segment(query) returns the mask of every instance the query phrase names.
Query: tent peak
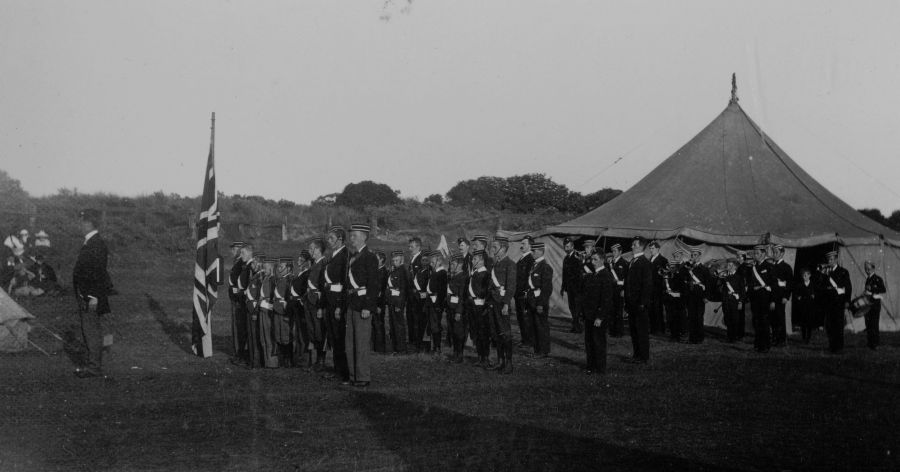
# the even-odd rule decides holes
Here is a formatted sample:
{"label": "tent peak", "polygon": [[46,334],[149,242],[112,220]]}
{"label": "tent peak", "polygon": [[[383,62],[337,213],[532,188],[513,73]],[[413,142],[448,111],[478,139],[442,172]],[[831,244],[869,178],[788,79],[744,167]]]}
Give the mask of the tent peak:
{"label": "tent peak", "polygon": [[737,94],[736,77],[736,73],[732,73],[732,82],[731,97],[729,103],[730,104],[736,104],[739,100]]}

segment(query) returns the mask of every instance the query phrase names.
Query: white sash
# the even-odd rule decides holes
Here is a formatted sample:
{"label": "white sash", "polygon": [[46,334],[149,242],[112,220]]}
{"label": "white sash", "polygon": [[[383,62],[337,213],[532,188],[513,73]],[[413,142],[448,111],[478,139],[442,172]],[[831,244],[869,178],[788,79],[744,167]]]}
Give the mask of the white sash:
{"label": "white sash", "polygon": [[493,267],[491,271],[492,283],[493,281],[495,288],[499,288],[499,292],[501,297],[505,296],[506,291],[504,286],[500,284],[496,276],[496,274],[494,269]]}
{"label": "white sash", "polygon": [[364,296],[367,292],[367,288],[363,287],[361,288],[359,284],[356,282],[351,270],[348,271],[349,279],[350,283],[354,290],[354,293],[359,296]]}
{"label": "white sash", "polygon": [[726,286],[729,292],[729,294],[733,295],[736,299],[739,299],[739,296],[735,291],[730,283],[731,282],[726,281]]}
{"label": "white sash", "polygon": [[754,276],[755,276],[761,287],[766,288],[766,290],[769,290],[769,286],[768,288],[765,283],[762,279],[760,275],[757,270],[757,266],[753,265],[752,267]]}
{"label": "white sash", "polygon": [[840,288],[829,274],[829,281],[835,290],[836,290],[838,295],[842,295],[846,293],[846,289]]}

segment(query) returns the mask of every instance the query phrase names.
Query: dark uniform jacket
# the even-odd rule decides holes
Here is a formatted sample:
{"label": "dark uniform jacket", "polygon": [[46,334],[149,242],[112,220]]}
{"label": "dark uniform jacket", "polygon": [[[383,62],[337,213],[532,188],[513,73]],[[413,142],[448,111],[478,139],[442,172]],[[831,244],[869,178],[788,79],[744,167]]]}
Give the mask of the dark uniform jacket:
{"label": "dark uniform jacket", "polygon": [[517,268],[515,263],[508,257],[505,257],[494,265],[491,270],[491,280],[490,289],[492,301],[496,303],[509,304],[516,290],[516,284]]}
{"label": "dark uniform jacket", "polygon": [[105,243],[98,233],[86,241],[79,251],[73,271],[73,288],[77,296],[87,303],[89,297],[97,298],[97,314],[104,314],[110,312],[108,297],[112,284],[107,268],[108,264],[108,251]]}
{"label": "dark uniform jacket", "polygon": [[746,273],[746,286],[748,298],[757,303],[768,303],[772,296],[772,286],[774,282],[771,263],[767,260],[750,266]]}
{"label": "dark uniform jacket", "polygon": [[693,297],[706,297],[708,293],[715,289],[712,285],[710,272],[704,264],[700,263],[696,263],[686,262],[684,265],[688,292]]}
{"label": "dark uniform jacket", "polygon": [[[409,263],[404,266],[408,269],[408,281],[409,285],[407,288],[408,299],[414,301],[421,300],[419,292],[414,285],[415,276],[422,270],[422,253],[420,252],[410,259]],[[424,290],[424,285],[421,289]]]}
{"label": "dark uniform jacket", "polygon": [[736,271],[718,279],[718,289],[723,304],[730,306],[736,306],[746,298],[746,289],[743,276]]}
{"label": "dark uniform jacket", "polygon": [[852,292],[852,285],[848,271],[844,268],[840,266],[826,269],[822,282],[822,286],[825,302],[830,303],[849,303]]}
{"label": "dark uniform jacket", "polygon": [[561,292],[579,293],[581,288],[581,283],[583,271],[583,261],[578,256],[577,252],[573,251],[563,257],[563,268]]}
{"label": "dark uniform jacket", "polygon": [[617,285],[620,290],[624,288],[628,274],[629,264],[627,260],[621,256],[616,260],[614,259],[611,265],[610,269],[614,279],[617,279]]}
{"label": "dark uniform jacket", "polygon": [[479,306],[483,306],[486,299],[489,293],[489,288],[490,278],[488,270],[482,266],[470,274],[466,291],[467,295],[466,300],[470,305]]}
{"label": "dark uniform jacket", "polygon": [[283,315],[287,315],[287,303],[293,275],[289,274],[283,277],[279,276],[275,276],[273,297],[272,295],[273,310],[277,313]]}
{"label": "dark uniform jacket", "polygon": [[881,304],[883,295],[886,291],[886,289],[882,278],[874,273],[866,279],[865,286],[865,291],[871,293],[875,304]]}
{"label": "dark uniform jacket", "polygon": [[625,288],[625,294],[626,304],[629,308],[629,311],[636,313],[639,307],[644,307],[648,306],[653,296],[653,268],[649,260],[642,255],[634,257],[630,263]]}
{"label": "dark uniform jacket", "polygon": [[664,286],[662,278],[662,273],[668,268],[668,259],[659,253],[656,257],[650,260],[653,272],[653,283],[654,293],[661,297],[664,292]]}
{"label": "dark uniform jacket", "polygon": [[238,301],[241,293],[240,289],[238,287],[238,279],[239,279],[244,267],[244,260],[238,256],[234,261],[229,273],[228,283],[229,291],[229,299],[233,302]]}
{"label": "dark uniform jacket", "polygon": [[772,265],[772,270],[774,282],[772,289],[773,297],[775,301],[780,303],[782,299],[790,300],[794,276],[792,267],[787,263],[782,260],[780,260]]}
{"label": "dark uniform jacket", "polygon": [[676,266],[670,267],[665,277],[663,277],[663,286],[664,300],[673,303],[685,302],[688,284],[687,280],[689,277],[687,273],[687,269],[683,263]]}
{"label": "dark uniform jacket", "polygon": [[462,313],[465,299],[465,295],[467,291],[467,287],[469,278],[466,272],[462,271],[450,277],[447,288],[447,304],[449,309],[455,313]]}
{"label": "dark uniform jacket", "polygon": [[613,299],[616,284],[609,269],[602,267],[596,271],[583,276],[583,292],[584,296],[583,303],[586,326],[591,326],[593,321],[597,319],[604,320],[608,319],[612,316],[614,308]]}
{"label": "dark uniform jacket", "polygon": [[385,291],[387,300],[392,308],[398,308],[402,310],[405,306],[407,301],[410,283],[409,274],[408,270],[405,265],[401,265],[392,269],[388,275],[386,284],[387,284]]}
{"label": "dark uniform jacket", "polygon": [[347,289],[346,284],[347,265],[349,260],[349,249],[345,246],[341,246],[331,257],[326,263],[323,271],[325,296],[329,309],[334,310],[335,308],[346,309],[346,293]]}
{"label": "dark uniform jacket", "polygon": [[303,270],[291,279],[289,295],[289,303],[294,304],[301,304],[304,300],[306,298],[309,287],[310,270],[308,269]]}
{"label": "dark uniform jacket", "polygon": [[521,295],[525,295],[529,288],[528,281],[531,270],[534,265],[534,260],[533,256],[530,252],[520,257],[516,264],[516,282],[517,294]]}
{"label": "dark uniform jacket", "polygon": [[426,284],[426,291],[428,295],[428,302],[436,309],[443,310],[446,306],[446,297],[448,282],[448,271],[444,268],[439,268],[441,269],[431,271],[428,281]]}
{"label": "dark uniform jacket", "polygon": [[427,285],[431,272],[430,266],[421,265],[419,269],[412,274],[411,285],[411,290],[412,294],[411,296],[423,303],[427,296]]}
{"label": "dark uniform jacket", "polygon": [[347,277],[347,285],[346,289],[349,294],[349,309],[356,311],[368,310],[372,313],[377,312],[380,280],[378,269],[378,257],[365,246],[349,260],[349,273]]}
{"label": "dark uniform jacket", "polygon": [[317,309],[324,309],[326,304],[326,298],[324,294],[326,289],[324,276],[325,272],[326,259],[323,257],[312,264],[308,273],[306,293],[308,302]]}
{"label": "dark uniform jacket", "polygon": [[553,280],[553,270],[543,257],[534,264],[527,283],[529,290],[529,295],[534,298],[536,306],[541,306],[548,307],[549,301],[553,288],[552,284]]}
{"label": "dark uniform jacket", "polygon": [[379,291],[377,303],[379,308],[382,308],[386,306],[388,302],[387,285],[388,277],[390,272],[387,266],[382,266],[378,268],[379,287]]}

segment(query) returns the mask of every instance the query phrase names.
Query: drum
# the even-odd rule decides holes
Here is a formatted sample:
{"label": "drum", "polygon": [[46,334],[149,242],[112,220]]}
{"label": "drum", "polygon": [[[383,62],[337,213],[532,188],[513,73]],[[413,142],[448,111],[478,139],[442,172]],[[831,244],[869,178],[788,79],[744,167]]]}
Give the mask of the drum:
{"label": "drum", "polygon": [[852,300],[850,306],[853,317],[858,318],[863,317],[870,310],[873,303],[873,299],[867,295],[860,295]]}

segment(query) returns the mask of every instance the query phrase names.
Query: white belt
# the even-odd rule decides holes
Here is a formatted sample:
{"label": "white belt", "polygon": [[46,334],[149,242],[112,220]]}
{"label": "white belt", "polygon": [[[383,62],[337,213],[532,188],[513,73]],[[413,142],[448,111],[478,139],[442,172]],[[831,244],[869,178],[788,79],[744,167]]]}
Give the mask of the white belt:
{"label": "white belt", "polygon": [[533,289],[532,292],[535,297],[539,297],[541,294],[541,289]]}
{"label": "white belt", "polygon": [[390,292],[391,296],[400,296],[400,290],[398,289],[390,289]]}
{"label": "white belt", "polygon": [[329,290],[332,292],[341,292],[343,289],[343,285],[341,284],[332,284],[331,286],[330,284]]}
{"label": "white belt", "polygon": [[878,300],[882,300],[883,296],[880,294],[876,294],[872,296],[872,298]]}
{"label": "white belt", "polygon": [[483,306],[485,303],[485,299],[481,298],[475,298],[473,301],[476,306]]}
{"label": "white belt", "polygon": [[617,282],[617,285],[622,286],[624,285],[624,281],[621,281]]}
{"label": "white belt", "polygon": [[358,296],[362,296],[366,295],[367,291],[367,289],[365,288],[359,288],[361,289],[357,289],[352,293],[354,293]]}
{"label": "white belt", "polygon": [[437,297],[436,295],[432,295],[431,297],[430,295],[430,298],[432,302],[432,303],[436,303]]}
{"label": "white belt", "polygon": [[420,299],[425,299],[427,296],[426,292],[420,292],[419,295]]}
{"label": "white belt", "polygon": [[232,287],[231,289],[233,294],[234,292],[235,294],[240,292],[240,289],[236,288],[237,287]]}
{"label": "white belt", "polygon": [[681,294],[677,292],[669,292],[669,295],[674,298],[680,298],[681,296]]}
{"label": "white belt", "polygon": [[459,297],[454,295],[453,294],[450,298],[450,303],[458,303],[459,301]]}
{"label": "white belt", "polygon": [[272,309],[273,305],[269,302],[266,300],[262,300],[260,303],[260,308],[267,309]]}
{"label": "white belt", "polygon": [[777,283],[778,286],[784,288],[786,287],[786,281],[784,281],[778,280]]}

